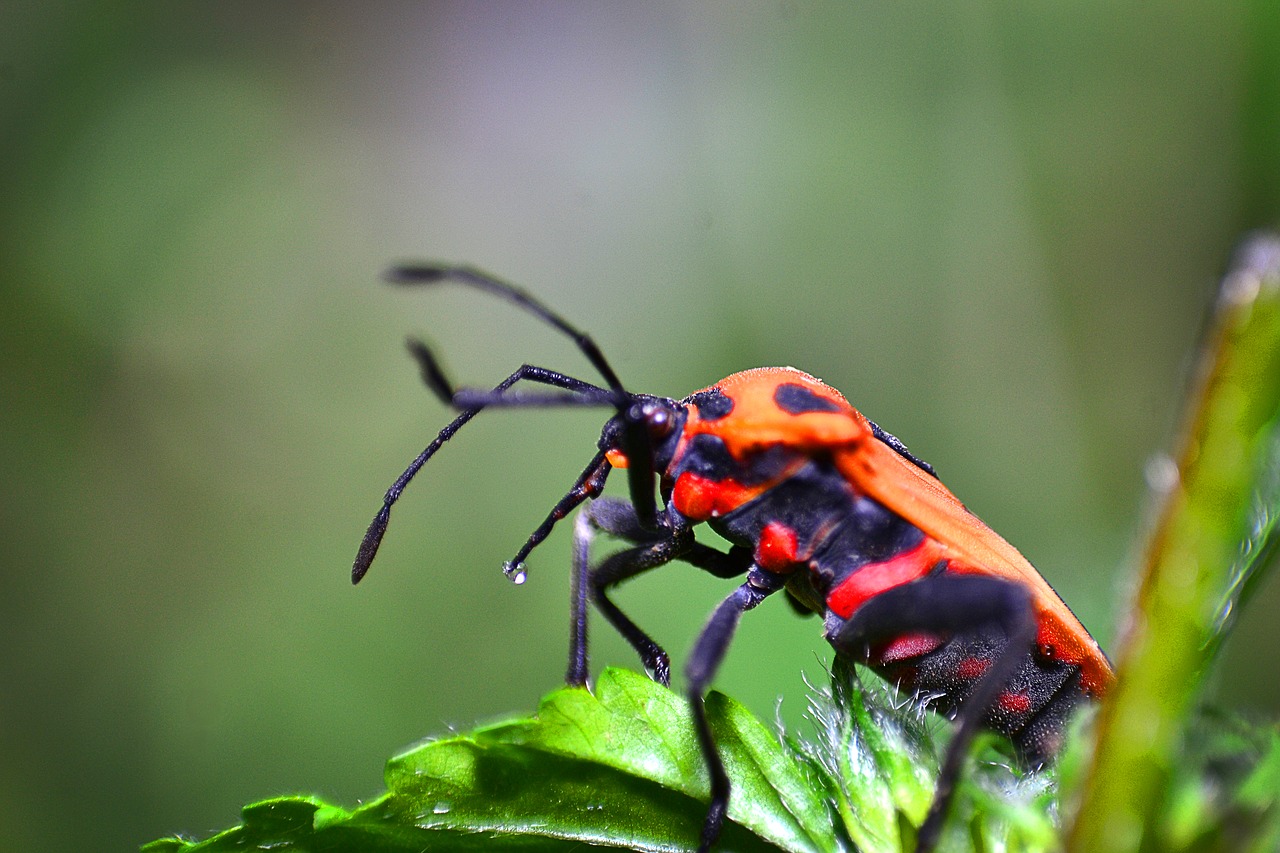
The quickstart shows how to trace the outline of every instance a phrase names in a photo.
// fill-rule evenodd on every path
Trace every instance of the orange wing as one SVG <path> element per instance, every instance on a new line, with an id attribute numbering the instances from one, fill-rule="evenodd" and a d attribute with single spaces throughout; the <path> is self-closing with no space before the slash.
<path id="1" fill-rule="evenodd" d="M 1081 687 L 1093 695 L 1102 695 L 1115 678 L 1110 664 L 1096 642 L 1054 590 L 1022 554 L 969 511 L 938 479 L 928 474 L 880 441 L 868 440 L 837 449 L 833 455 L 838 469 L 855 487 L 905 518 L 954 554 L 953 571 L 991 574 L 1018 582 L 1031 589 L 1040 629 L 1038 642 L 1051 648 L 1053 658 L 1081 666 Z"/>
<path id="2" fill-rule="evenodd" d="M 734 457 L 742 459 L 761 449 L 781 445 L 807 454 L 830 453 L 841 473 L 855 489 L 875 499 L 922 530 L 946 551 L 953 571 L 994 575 L 1020 583 L 1032 591 L 1041 645 L 1050 648 L 1053 658 L 1081 666 L 1082 688 L 1100 696 L 1114 680 L 1112 668 L 1096 642 L 1054 590 L 1021 553 L 975 516 L 940 482 L 873 436 L 869 421 L 835 389 L 795 368 L 757 368 L 729 376 L 715 386 L 736 401 L 729 417 L 704 423 L 692 411 L 685 429 L 687 436 L 703 431 L 720 436 Z M 782 411 L 775 403 L 774 394 L 781 383 L 798 383 L 833 404 L 835 410 L 793 414 Z"/>

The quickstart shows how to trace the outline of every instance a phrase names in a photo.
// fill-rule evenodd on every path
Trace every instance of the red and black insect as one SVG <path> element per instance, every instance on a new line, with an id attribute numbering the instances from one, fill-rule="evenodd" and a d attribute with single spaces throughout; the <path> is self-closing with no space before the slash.
<path id="1" fill-rule="evenodd" d="M 744 370 L 682 400 L 627 392 L 593 340 L 516 287 L 469 268 L 414 264 L 392 270 L 389 279 L 400 284 L 460 283 L 491 292 L 519 305 L 569 336 L 606 380 L 604 387 L 526 363 L 491 390 L 455 389 L 425 343 L 409 343 L 426 383 L 440 399 L 460 411 L 391 487 L 359 548 L 351 578 L 357 583 L 367 571 L 387 527 L 390 509 L 414 475 L 444 442 L 484 407 L 597 406 L 615 410 L 602 432 L 597 454 L 505 569 L 510 577 L 523 582 L 525 558 L 569 512 L 587 502 L 575 526 L 571 634 L 567 683 L 587 684 L 587 599 L 635 648 L 647 670 L 664 685 L 670 681 L 667 653 L 610 600 L 610 588 L 671 561 L 683 561 L 719 577 L 745 579 L 715 610 L 693 646 L 685 668 L 687 694 L 711 782 L 711 799 L 698 850 L 708 850 L 719 836 L 731 789 L 705 716 L 702 698 L 727 650 L 740 616 L 783 589 L 800 607 L 824 617 L 825 636 L 838 653 L 863 661 L 957 721 L 917 850 L 935 846 L 964 755 L 979 726 L 1008 735 L 1029 764 L 1038 764 L 1056 753 L 1069 714 L 1084 700 L 1102 695 L 1114 679 L 1109 662 L 1087 631 L 1026 558 L 964 507 L 925 464 L 823 382 L 791 367 Z M 631 544 L 593 565 L 589 561 L 590 540 L 601 531 Z M 601 497 L 607 476 L 615 468 L 626 468 L 630 501 Z M 705 522 L 732 545 L 725 552 L 694 540 L 693 527 Z M 552 387 L 555 391 L 512 390 L 520 382 Z"/>

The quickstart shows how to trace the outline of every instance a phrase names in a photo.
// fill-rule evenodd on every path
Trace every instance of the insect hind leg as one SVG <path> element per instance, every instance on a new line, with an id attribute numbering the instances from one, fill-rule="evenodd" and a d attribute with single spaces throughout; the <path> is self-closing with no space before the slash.
<path id="1" fill-rule="evenodd" d="M 865 602 L 829 640 L 838 651 L 858 659 L 866 659 L 873 645 L 912 632 L 971 635 L 994 630 L 1004 636 L 1004 643 L 984 667 L 960 707 L 956 720 L 957 725 L 943 759 L 934 799 L 917 837 L 917 853 L 927 853 L 936 847 L 965 756 L 980 726 L 1028 655 L 1036 638 L 1037 625 L 1029 590 L 1019 584 L 990 576 L 934 574 L 888 590 Z"/>

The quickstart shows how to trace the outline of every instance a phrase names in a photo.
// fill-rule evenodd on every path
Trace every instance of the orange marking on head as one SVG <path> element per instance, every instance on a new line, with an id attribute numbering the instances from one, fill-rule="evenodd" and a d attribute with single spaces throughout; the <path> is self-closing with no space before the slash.
<path id="1" fill-rule="evenodd" d="M 774 367 L 749 370 L 731 375 L 707 390 L 717 389 L 733 401 L 733 410 L 726 416 L 713 420 L 702 420 L 697 414 L 696 407 L 691 407 L 684 429 L 685 435 L 710 434 L 720 437 L 734 458 L 744 459 L 754 452 L 779 445 L 799 450 L 829 450 L 839 446 L 851 446 L 872 437 L 869 424 L 838 391 L 808 374 L 790 367 Z M 801 385 L 816 396 L 832 402 L 840 410 L 832 412 L 809 412 L 793 414 L 780 409 L 773 398 L 778 386 L 786 383 Z"/>

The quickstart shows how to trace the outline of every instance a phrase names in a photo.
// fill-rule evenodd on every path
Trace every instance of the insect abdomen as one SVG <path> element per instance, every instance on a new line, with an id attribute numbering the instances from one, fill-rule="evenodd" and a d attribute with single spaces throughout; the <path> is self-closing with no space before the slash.
<path id="1" fill-rule="evenodd" d="M 906 635 L 875 647 L 867 663 L 892 682 L 925 698 L 925 705 L 953 718 L 971 689 L 1004 648 L 1005 639 L 996 633 L 939 638 Z M 984 717 L 985 727 L 1010 737 L 1021 754 L 1034 765 L 1054 755 L 1060 745 L 1064 727 L 1073 709 L 1086 698 L 1080 686 L 1080 667 L 1029 650 L 1015 675 L 1010 679 Z"/>

